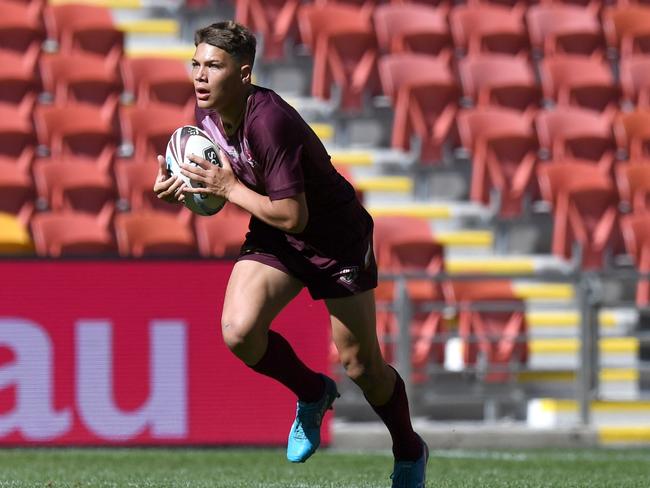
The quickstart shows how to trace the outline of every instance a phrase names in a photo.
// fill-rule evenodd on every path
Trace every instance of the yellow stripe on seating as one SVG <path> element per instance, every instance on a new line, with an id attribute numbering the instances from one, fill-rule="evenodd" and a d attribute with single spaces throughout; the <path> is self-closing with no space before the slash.
<path id="1" fill-rule="evenodd" d="M 598 427 L 598 438 L 599 442 L 604 444 L 627 443 L 650 443 L 650 426 L 615 426 L 611 427 Z"/>
<path id="2" fill-rule="evenodd" d="M 369 212 L 373 217 L 386 216 L 406 216 L 433 219 L 449 219 L 452 214 L 451 208 L 447 205 L 424 204 L 418 205 L 409 204 L 409 205 L 392 204 L 390 205 L 378 205 L 367 208 Z"/>
<path id="3" fill-rule="evenodd" d="M 180 31 L 180 27 L 178 21 L 171 19 L 142 19 L 138 20 L 122 21 L 116 25 L 121 30 L 127 33 L 132 34 L 161 35 L 171 35 L 176 36 Z"/>
<path id="4" fill-rule="evenodd" d="M 513 285 L 515 294 L 522 299 L 556 299 L 569 300 L 574 298 L 574 290 L 572 285 L 560 283 L 515 283 Z"/>
<path id="5" fill-rule="evenodd" d="M 580 348 L 580 340 L 573 338 L 567 338 L 565 339 L 533 339 L 529 341 L 529 346 L 531 353 L 542 354 L 574 354 L 578 352 Z M 636 354 L 639 348 L 639 339 L 632 337 L 622 337 L 618 338 L 605 338 L 600 340 L 599 347 L 601 353 L 625 353 Z"/>
<path id="6" fill-rule="evenodd" d="M 591 408 L 593 411 L 606 412 L 643 412 L 647 411 L 650 415 L 650 401 L 633 401 L 591 401 Z M 565 399 L 561 399 L 545 398 L 538 401 L 542 411 L 549 412 L 576 412 L 578 409 L 578 404 L 575 400 Z"/>
<path id="7" fill-rule="evenodd" d="M 90 5 L 101 6 L 112 9 L 139 9 L 143 7 L 141 0 L 49 0 L 48 4 L 53 5 L 59 5 L 72 3 L 79 4 L 86 4 Z"/>
<path id="8" fill-rule="evenodd" d="M 413 187 L 413 181 L 410 177 L 392 176 L 383 176 L 379 177 L 372 177 L 360 178 L 355 181 L 355 188 L 364 191 L 391 192 L 410 193 Z"/>
<path id="9" fill-rule="evenodd" d="M 30 235 L 25 226 L 12 215 L 4 213 L 0 213 L 0 254 L 29 254 L 33 252 L 33 246 Z"/>
<path id="10" fill-rule="evenodd" d="M 329 141 L 333 139 L 335 131 L 332 124 L 324 123 L 310 123 L 311 130 L 312 129 L 321 141 Z"/>
<path id="11" fill-rule="evenodd" d="M 577 374 L 575 371 L 524 371 L 517 374 L 517 380 L 522 383 L 545 382 L 568 382 L 575 381 Z M 599 378 L 601 382 L 620 382 L 624 381 L 633 382 L 638 381 L 639 377 L 638 370 L 628 368 L 624 369 L 619 368 L 617 369 L 604 369 L 600 371 Z"/>
<path id="12" fill-rule="evenodd" d="M 494 256 L 490 256 L 484 260 L 453 258 L 449 258 L 446 263 L 447 271 L 452 274 L 457 273 L 483 273 L 496 274 L 500 273 L 507 274 L 520 274 L 533 273 L 535 270 L 535 262 L 531 259 L 524 259 L 500 260 Z"/>
<path id="13" fill-rule="evenodd" d="M 527 322 L 530 326 L 535 327 L 579 327 L 581 318 L 580 313 L 576 311 L 556 311 L 552 312 L 529 312 L 526 314 Z M 614 328 L 617 324 L 617 319 L 615 314 L 610 312 L 602 312 L 599 316 L 599 323 L 601 327 L 608 328 Z"/>
<path id="14" fill-rule="evenodd" d="M 192 44 L 192 46 L 164 47 L 164 48 L 147 47 L 129 48 L 126 53 L 128 57 L 136 58 L 139 57 L 161 57 L 177 59 L 188 62 L 194 57 L 195 48 Z"/>
<path id="15" fill-rule="evenodd" d="M 458 246 L 464 246 L 491 247 L 493 243 L 494 237 L 492 231 L 477 231 L 468 230 L 464 231 L 439 231 L 435 232 L 435 240 L 443 245 Z"/>
<path id="16" fill-rule="evenodd" d="M 330 153 L 333 164 L 338 165 L 344 165 L 365 166 L 372 165 L 373 161 L 372 154 L 366 151 L 359 151 L 357 152 L 343 152 L 339 153 L 335 152 Z"/>

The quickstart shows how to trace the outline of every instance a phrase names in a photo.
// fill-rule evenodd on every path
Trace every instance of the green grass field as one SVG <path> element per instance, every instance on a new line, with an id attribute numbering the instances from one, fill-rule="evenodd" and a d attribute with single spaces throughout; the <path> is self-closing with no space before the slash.
<path id="1" fill-rule="evenodd" d="M 94 449 L 0 449 L 0 487 L 89 488 L 165 487 L 228 488 L 373 488 L 388 487 L 392 460 L 388 453 L 358 453 L 323 450 L 303 465 L 293 465 L 285 461 L 283 451 L 274 449 Z M 458 451 L 432 451 L 428 473 L 430 488 L 449 487 L 488 488 L 495 487 L 584 487 L 595 488 L 650 487 L 650 449 L 604 450 Z"/>

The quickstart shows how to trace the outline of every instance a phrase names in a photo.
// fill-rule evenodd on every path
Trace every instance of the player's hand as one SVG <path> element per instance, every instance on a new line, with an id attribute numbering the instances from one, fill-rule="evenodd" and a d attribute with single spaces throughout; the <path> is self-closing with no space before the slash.
<path id="1" fill-rule="evenodd" d="M 238 181 L 233 171 L 230 163 L 224 151 L 219 148 L 219 157 L 222 167 L 213 164 L 201 157 L 193 154 L 187 157 L 198 166 L 182 163 L 180 165 L 181 169 L 181 173 L 200 185 L 195 187 L 188 187 L 183 190 L 188 193 L 211 194 L 228 199 L 231 190 Z"/>
<path id="2" fill-rule="evenodd" d="M 158 198 L 171 203 L 183 203 L 185 198 L 184 191 L 186 191 L 187 187 L 183 180 L 174 175 L 170 175 L 167 169 L 164 157 L 159 154 L 157 157 L 159 165 L 158 172 L 154 185 L 153 190 Z"/>

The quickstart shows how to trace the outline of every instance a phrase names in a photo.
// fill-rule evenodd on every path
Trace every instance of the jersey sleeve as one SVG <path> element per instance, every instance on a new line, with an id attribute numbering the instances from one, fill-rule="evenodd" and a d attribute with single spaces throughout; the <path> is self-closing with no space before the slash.
<path id="1" fill-rule="evenodd" d="M 303 146 L 299 131 L 292 122 L 281 113 L 277 113 L 270 117 L 260 117 L 256 119 L 249 129 L 247 138 L 250 148 L 262 167 L 266 192 L 271 200 L 277 200 L 292 197 L 304 192 L 304 181 L 302 167 Z"/>

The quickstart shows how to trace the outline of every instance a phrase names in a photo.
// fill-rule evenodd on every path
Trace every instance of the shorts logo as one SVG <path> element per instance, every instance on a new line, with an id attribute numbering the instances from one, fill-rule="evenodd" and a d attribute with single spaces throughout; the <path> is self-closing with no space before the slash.
<path id="1" fill-rule="evenodd" d="M 355 267 L 348 267 L 342 268 L 339 272 L 334 275 L 338 276 L 338 280 L 345 284 L 350 285 L 354 283 L 358 276 L 359 272 L 358 267 L 354 266 Z"/>

